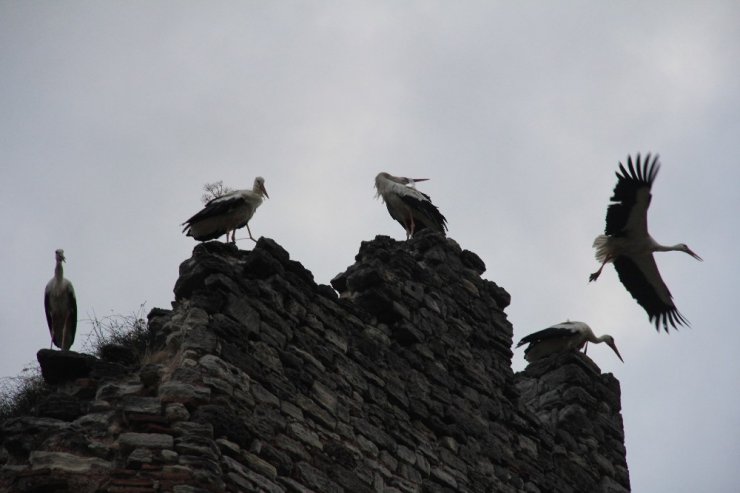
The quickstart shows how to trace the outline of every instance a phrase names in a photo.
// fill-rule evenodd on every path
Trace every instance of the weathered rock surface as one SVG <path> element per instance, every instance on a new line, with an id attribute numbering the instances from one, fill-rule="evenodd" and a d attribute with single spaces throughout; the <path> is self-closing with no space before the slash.
<path id="1" fill-rule="evenodd" d="M 181 264 L 173 310 L 152 309 L 148 322 L 161 344 L 145 361 L 131 361 L 123 347 L 110 352 L 115 362 L 89 360 L 89 372 L 54 381 L 54 390 L 37 404 L 33 415 L 8 419 L 0 425 L 0 490 L 23 493 L 40 492 L 110 493 L 263 491 L 268 492 L 629 492 L 618 383 L 611 375 L 603 375 L 584 354 L 568 354 L 544 360 L 516 375 L 511 370 L 512 328 L 503 310 L 511 300 L 505 290 L 479 276 L 486 270 L 483 261 L 448 238 L 425 232 L 404 243 L 382 236 L 362 244 L 354 265 L 332 280 L 333 288 L 316 284 L 311 273 L 274 241 L 263 237 L 251 252 L 217 242 L 196 245 L 192 257 Z M 91 371 L 108 363 L 110 371 Z"/>
<path id="2" fill-rule="evenodd" d="M 56 384 L 88 376 L 92 371 L 97 358 L 72 351 L 59 351 L 48 349 L 40 349 L 37 354 L 37 359 L 40 365 L 43 377 L 48 384 Z"/>

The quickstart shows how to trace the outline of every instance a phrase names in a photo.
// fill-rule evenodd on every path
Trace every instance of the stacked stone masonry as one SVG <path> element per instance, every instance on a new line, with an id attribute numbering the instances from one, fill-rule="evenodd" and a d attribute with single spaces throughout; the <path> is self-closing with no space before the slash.
<path id="1" fill-rule="evenodd" d="M 315 284 L 312 274 L 272 240 L 262 238 L 251 252 L 215 241 L 197 245 L 191 258 L 182 263 L 172 310 L 153 309 L 148 322 L 157 343 L 142 361 L 133 361 L 121 347 L 102 358 L 40 350 L 39 358 L 52 390 L 38 402 L 31 415 L 7 419 L 0 428 L 0 490 L 16 493 L 287 492 L 295 493 L 578 492 L 629 492 L 618 381 L 600 371 L 584 354 L 567 354 L 544 360 L 515 375 L 511 368 L 512 327 L 503 311 L 511 299 L 504 289 L 480 277 L 486 267 L 479 257 L 438 234 L 425 232 L 404 243 L 381 236 L 362 244 L 354 265 L 332 280 L 332 287 Z"/>

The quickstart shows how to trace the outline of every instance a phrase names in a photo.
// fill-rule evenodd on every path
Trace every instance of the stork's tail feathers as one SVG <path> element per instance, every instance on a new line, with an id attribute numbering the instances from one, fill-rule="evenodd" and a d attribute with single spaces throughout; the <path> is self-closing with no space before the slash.
<path id="1" fill-rule="evenodd" d="M 597 261 L 603 263 L 607 257 L 608 253 L 607 245 L 609 238 L 605 235 L 600 235 L 595 238 L 592 246 L 596 249 L 595 256 Z"/>

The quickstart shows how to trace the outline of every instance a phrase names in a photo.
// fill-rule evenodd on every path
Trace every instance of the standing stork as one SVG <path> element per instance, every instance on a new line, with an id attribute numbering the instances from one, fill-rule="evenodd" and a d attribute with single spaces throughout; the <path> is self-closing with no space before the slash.
<path id="1" fill-rule="evenodd" d="M 523 337 L 517 345 L 519 347 L 525 344 L 529 344 L 524 353 L 525 359 L 530 362 L 538 360 L 555 353 L 577 351 L 583 348 L 585 354 L 588 341 L 596 344 L 604 342 L 615 352 L 619 359 L 624 362 L 611 335 L 604 335 L 597 337 L 586 323 L 575 321 L 567 321 Z"/>
<path id="2" fill-rule="evenodd" d="M 63 250 L 58 248 L 55 252 L 56 264 L 53 278 L 46 284 L 44 301 L 46 318 L 53 344 L 65 351 L 69 350 L 75 338 L 77 319 L 77 307 L 74 289 L 70 281 L 63 277 L 63 268 L 62 263 L 66 261 Z"/>
<path id="3" fill-rule="evenodd" d="M 632 296 L 647 312 L 650 322 L 654 321 L 656 330 L 660 331 L 660 324 L 668 333 L 668 326 L 688 325 L 687 321 L 678 310 L 673 302 L 671 293 L 661 277 L 652 252 L 682 251 L 701 261 L 702 259 L 685 244 L 681 243 L 670 246 L 660 245 L 648 234 L 647 221 L 647 211 L 651 201 L 651 188 L 659 169 L 658 154 L 652 158 L 649 153 L 642 162 L 638 153 L 634 165 L 632 158 L 628 156 L 626 170 L 623 164 L 619 163 L 620 172 L 616 173 L 618 180 L 607 210 L 605 235 L 599 235 L 594 241 L 593 246 L 596 250 L 596 258 L 601 264 L 600 268 L 589 276 L 589 281 L 597 280 L 605 264 L 612 261 L 622 283 Z"/>
<path id="4" fill-rule="evenodd" d="M 415 179 L 394 176 L 382 171 L 375 178 L 376 197 L 382 197 L 392 218 L 399 222 L 404 228 L 408 239 L 414 236 L 416 232 L 429 228 L 444 233 L 447 228 L 446 220 L 437 207 L 432 204 L 430 197 L 414 188 L 415 182 L 429 180 L 425 178 Z"/>
<path id="5" fill-rule="evenodd" d="M 269 198 L 264 183 L 264 178 L 258 176 L 254 179 L 253 190 L 236 190 L 215 198 L 207 202 L 203 209 L 181 224 L 184 226 L 183 233 L 199 241 L 205 241 L 217 238 L 223 234 L 228 236 L 230 231 L 232 236 L 231 242 L 235 242 L 235 235 L 236 229 L 246 226 L 251 240 L 256 242 L 251 233 L 248 223 L 263 200 L 263 196 Z"/>

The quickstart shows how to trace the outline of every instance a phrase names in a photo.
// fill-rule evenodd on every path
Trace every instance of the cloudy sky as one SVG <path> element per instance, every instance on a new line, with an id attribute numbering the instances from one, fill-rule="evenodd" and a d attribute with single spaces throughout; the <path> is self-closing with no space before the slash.
<path id="1" fill-rule="evenodd" d="M 626 363 L 622 364 L 606 347 L 592 346 L 589 356 L 620 380 L 631 479 L 634 492 L 731 492 L 740 484 L 740 363 L 735 353 L 740 337 L 730 304 L 737 303 L 740 184 L 740 5 L 736 2 L 529 2 L 466 1 L 345 2 L 340 0 L 304 2 L 16 2 L 0 1 L 0 221 L 6 230 L 0 248 L 4 265 L 0 303 L 0 375 L 16 376 L 50 340 L 43 313 L 43 288 L 53 273 L 55 248 L 66 249 L 66 274 L 77 290 L 80 321 L 74 350 L 83 347 L 92 315 L 133 314 L 140 307 L 169 307 L 180 262 L 189 257 L 195 242 L 181 234 L 179 224 L 199 209 L 202 184 L 219 180 L 234 188 L 250 188 L 255 175 L 264 175 L 270 197 L 251 221 L 252 233 L 274 238 L 325 283 L 352 263 L 361 242 L 382 233 L 402 240 L 404 233 L 373 195 L 373 177 L 380 171 L 432 179 L 420 185 L 449 219 L 449 235 L 487 262 L 486 276 L 513 294 L 508 313 L 517 338 L 565 319 L 582 320 L 615 338 Z M 662 164 L 650 213 L 650 232 L 662 243 L 686 242 L 706 260 L 702 264 L 681 253 L 658 254 L 658 265 L 690 327 L 668 335 L 656 333 L 609 266 L 595 285 L 586 279 L 598 267 L 590 244 L 601 231 L 618 161 L 635 152 L 660 152 Z M 514 356 L 515 371 L 525 367 L 520 350 Z"/>

